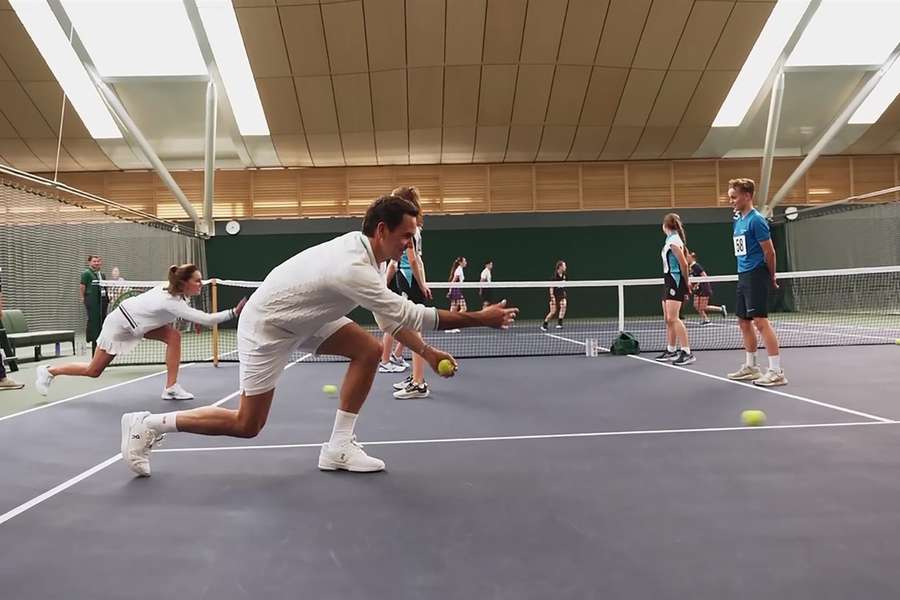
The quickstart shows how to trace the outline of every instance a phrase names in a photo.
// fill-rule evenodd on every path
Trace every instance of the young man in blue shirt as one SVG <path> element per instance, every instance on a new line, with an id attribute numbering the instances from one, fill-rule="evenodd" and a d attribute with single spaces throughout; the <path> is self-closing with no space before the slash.
<path id="1" fill-rule="evenodd" d="M 746 352 L 746 360 L 739 370 L 727 376 L 732 379 L 753 381 L 756 385 L 769 387 L 788 384 L 780 363 L 780 355 L 778 339 L 767 317 L 767 301 L 769 288 L 778 289 L 776 278 L 776 256 L 767 220 L 754 208 L 753 199 L 755 184 L 752 179 L 741 178 L 729 180 L 729 199 L 736 212 L 733 228 L 733 243 L 738 273 L 736 313 L 738 317 Z M 766 348 L 769 360 L 768 370 L 763 374 L 757 364 L 756 354 L 758 343 L 754 327 L 759 331 Z"/>

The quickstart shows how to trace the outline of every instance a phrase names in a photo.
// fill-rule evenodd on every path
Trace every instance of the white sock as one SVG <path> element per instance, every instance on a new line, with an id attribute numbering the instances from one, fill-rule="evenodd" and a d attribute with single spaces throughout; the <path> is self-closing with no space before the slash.
<path id="1" fill-rule="evenodd" d="M 675 352 L 676 348 L 676 346 L 672 345 L 667 345 L 667 352 L 671 352 L 669 353 Z"/>
<path id="2" fill-rule="evenodd" d="M 780 355 L 770 356 L 768 357 L 769 361 L 769 368 L 776 371 L 780 371 Z"/>
<path id="3" fill-rule="evenodd" d="M 753 353 L 748 352 L 746 353 L 745 366 L 752 367 L 757 366 L 757 355 L 754 351 Z"/>
<path id="4" fill-rule="evenodd" d="M 144 418 L 144 422 L 148 427 L 160 433 L 177 432 L 176 418 L 177 412 L 169 412 L 171 413 L 157 414 L 152 414 Z"/>
<path id="5" fill-rule="evenodd" d="M 690 354 L 691 354 L 691 352 L 690 347 L 686 346 L 684 347 L 682 347 L 682 349 L 685 353 Z"/>
<path id="6" fill-rule="evenodd" d="M 353 435 L 354 428 L 358 415 L 340 410 L 337 410 L 332 434 L 328 444 L 334 447 L 349 443 Z"/>

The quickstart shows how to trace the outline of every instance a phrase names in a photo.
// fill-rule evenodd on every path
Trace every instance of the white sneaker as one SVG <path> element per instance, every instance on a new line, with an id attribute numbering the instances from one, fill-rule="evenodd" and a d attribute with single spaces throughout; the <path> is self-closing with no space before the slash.
<path id="1" fill-rule="evenodd" d="M 16 381 L 8 377 L 3 377 L 5 378 L 0 379 L 0 391 L 5 390 L 18 390 L 24 388 L 25 384 Z"/>
<path id="2" fill-rule="evenodd" d="M 764 375 L 754 380 L 752 384 L 765 387 L 770 387 L 786 385 L 788 382 L 782 369 L 775 369 L 769 368 Z"/>
<path id="3" fill-rule="evenodd" d="M 445 330 L 445 333 L 460 333 L 461 331 L 461 330 L 457 328 L 455 329 L 451 329 Z"/>
<path id="4" fill-rule="evenodd" d="M 760 368 L 757 366 L 749 366 L 744 363 L 738 371 L 726 374 L 729 379 L 742 381 L 759 379 L 762 375 Z"/>
<path id="5" fill-rule="evenodd" d="M 384 363 L 379 363 L 378 372 L 381 373 L 393 373 L 402 372 L 406 369 L 390 362 L 386 362 Z"/>
<path id="6" fill-rule="evenodd" d="M 171 400 L 189 400 L 194 399 L 194 395 L 191 393 L 184 390 L 177 382 L 164 390 L 161 396 L 162 399 Z"/>
<path id="7" fill-rule="evenodd" d="M 389 360 L 389 362 L 405 370 L 410 366 L 408 362 L 401 356 L 397 356 L 391 353 Z"/>
<path id="8" fill-rule="evenodd" d="M 364 452 L 362 444 L 357 443 L 355 434 L 349 442 L 333 449 L 328 441 L 323 444 L 319 455 L 318 468 L 324 471 L 344 470 L 352 472 L 373 472 L 385 470 L 385 463 L 379 459 L 368 455 Z"/>
<path id="9" fill-rule="evenodd" d="M 49 367 L 45 365 L 43 366 L 39 366 L 36 370 L 36 374 L 35 389 L 43 396 L 47 396 L 49 389 L 54 377 L 49 371 Z"/>
<path id="10" fill-rule="evenodd" d="M 160 443 L 165 438 L 165 434 L 161 434 L 150 428 L 144 423 L 144 419 L 151 414 L 146 411 L 124 414 L 121 419 L 121 451 L 123 460 L 130 470 L 139 476 L 149 477 L 151 473 L 149 458 L 152 447 Z"/>
<path id="11" fill-rule="evenodd" d="M 406 388 L 412 381 L 412 375 L 410 375 L 402 381 L 392 384 L 392 387 L 396 390 L 402 390 Z"/>
<path id="12" fill-rule="evenodd" d="M 721 308 L 723 319 L 727 319 L 728 315 L 727 309 L 725 305 L 721 305 L 720 309 Z"/>
<path id="13" fill-rule="evenodd" d="M 411 381 L 406 387 L 393 393 L 393 396 L 398 399 L 420 399 L 429 397 L 430 393 L 427 383 L 418 384 L 418 385 Z"/>

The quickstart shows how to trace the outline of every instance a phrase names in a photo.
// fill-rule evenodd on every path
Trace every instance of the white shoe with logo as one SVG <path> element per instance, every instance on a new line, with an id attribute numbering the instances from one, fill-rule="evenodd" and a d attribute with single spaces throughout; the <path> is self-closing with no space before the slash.
<path id="1" fill-rule="evenodd" d="M 759 379 L 762 375 L 760 368 L 757 366 L 749 366 L 744 363 L 738 371 L 726 374 L 729 379 L 743 381 L 754 380 Z"/>
<path id="2" fill-rule="evenodd" d="M 55 377 L 49 372 L 49 366 L 43 365 L 36 368 L 36 374 L 35 389 L 43 396 L 48 395 L 49 387 Z"/>
<path id="3" fill-rule="evenodd" d="M 769 368 L 762 376 L 754 380 L 753 384 L 758 386 L 769 387 L 782 386 L 787 384 L 788 382 L 782 369 L 775 369 Z"/>
<path id="4" fill-rule="evenodd" d="M 323 444 L 319 456 L 318 469 L 325 471 L 345 470 L 352 472 L 377 472 L 385 469 L 385 463 L 380 459 L 367 455 L 363 449 L 362 444 L 358 443 L 355 434 L 349 442 L 337 447 L 333 448 L 329 441 Z"/>
<path id="5" fill-rule="evenodd" d="M 150 428 L 144 423 L 144 419 L 151 414 L 147 411 L 124 414 L 121 419 L 121 451 L 123 460 L 130 470 L 141 477 L 149 477 L 151 473 L 149 460 L 151 449 L 165 438 L 165 434 L 161 434 Z"/>
<path id="6" fill-rule="evenodd" d="M 171 400 L 189 400 L 194 398 L 193 394 L 184 390 L 177 382 L 164 390 L 161 396 L 162 399 Z"/>

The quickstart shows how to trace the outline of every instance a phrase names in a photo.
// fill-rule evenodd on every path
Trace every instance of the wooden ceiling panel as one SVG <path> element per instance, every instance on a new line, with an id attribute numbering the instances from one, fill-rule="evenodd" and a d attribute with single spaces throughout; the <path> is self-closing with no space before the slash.
<path id="1" fill-rule="evenodd" d="M 687 207 L 717 207 L 716 161 L 678 161 L 673 163 L 674 206 L 678 208 Z"/>
<path id="2" fill-rule="evenodd" d="M 376 145 L 379 165 L 402 164 L 409 164 L 409 136 L 407 130 L 384 131 L 375 131 Z"/>
<path id="3" fill-rule="evenodd" d="M 258 7 L 261 6 L 275 6 L 276 4 L 275 0 L 232 0 L 234 8 Z"/>
<path id="4" fill-rule="evenodd" d="M 591 165 L 582 165 L 582 208 L 587 209 L 626 209 L 627 187 L 625 173 L 625 165 L 621 163 L 602 163 Z"/>
<path id="5" fill-rule="evenodd" d="M 558 54 L 567 5 L 567 0 L 530 0 L 528 4 L 520 61 L 524 64 L 555 64 Z"/>
<path id="6" fill-rule="evenodd" d="M 844 199 L 851 195 L 851 170 L 849 157 L 819 157 L 806 173 L 809 202 L 822 203 Z"/>
<path id="7" fill-rule="evenodd" d="M 552 84 L 554 69 L 553 65 L 521 65 L 519 69 L 512 120 L 513 125 L 526 124 L 542 124 L 545 118 Z"/>
<path id="8" fill-rule="evenodd" d="M 556 69 L 546 120 L 547 125 L 578 125 L 591 71 L 591 66 L 575 66 L 559 65 Z"/>
<path id="9" fill-rule="evenodd" d="M 628 208 L 657 208 L 671 205 L 671 165 L 666 162 L 636 162 L 627 164 L 628 190 Z"/>
<path id="10" fill-rule="evenodd" d="M 543 132 L 537 159 L 540 162 L 561 162 L 567 159 L 575 134 L 577 128 L 574 126 L 545 126 Z"/>
<path id="11" fill-rule="evenodd" d="M 339 125 L 342 132 L 364 132 L 373 130 L 373 120 L 372 103 L 369 82 L 369 77 L 367 73 L 347 75 L 333 75 L 333 85 Z"/>
<path id="12" fill-rule="evenodd" d="M 680 41 L 674 54 L 670 68 L 675 69 L 701 70 L 705 68 L 715 46 L 733 8 L 734 3 L 720 0 L 697 0 L 694 4 Z"/>
<path id="13" fill-rule="evenodd" d="M 536 165 L 534 170 L 535 209 L 547 211 L 577 210 L 580 206 L 579 179 L 579 167 L 575 165 Z"/>
<path id="14" fill-rule="evenodd" d="M 728 19 L 710 59 L 707 68 L 721 70 L 740 70 L 744 63 L 775 5 L 775 1 L 771 2 L 742 2 L 735 5 Z"/>
<path id="15" fill-rule="evenodd" d="M 644 126 L 651 111 L 665 75 L 665 71 L 657 70 L 638 70 L 634 69 L 630 72 L 614 121 L 614 126 Z"/>
<path id="16" fill-rule="evenodd" d="M 346 164 L 344 157 L 340 138 L 337 133 L 307 133 L 307 140 L 312 161 L 314 166 L 342 166 Z"/>
<path id="17" fill-rule="evenodd" d="M 668 147 L 661 158 L 691 158 L 702 143 L 709 131 L 709 126 L 695 126 L 683 125 L 678 127 Z"/>
<path id="18" fill-rule="evenodd" d="M 485 64 L 515 64 L 519 61 L 526 11 L 527 0 L 491 0 L 487 6 L 483 59 Z"/>
<path id="19" fill-rule="evenodd" d="M 558 59 L 559 64 L 580 65 L 589 65 L 593 64 L 607 12 L 610 0 L 569 0 L 569 2 Z"/>
<path id="20" fill-rule="evenodd" d="M 360 0 L 350 2 L 322 5 L 322 11 L 329 62 L 332 74 L 359 73 L 365 73 L 368 69 L 365 26 L 364 22 L 362 4 Z"/>
<path id="21" fill-rule="evenodd" d="M 445 127 L 443 131 L 441 163 L 471 163 L 473 155 L 475 140 L 475 126 L 468 127 Z"/>
<path id="22" fill-rule="evenodd" d="M 540 142 L 542 127 L 537 125 L 511 125 L 505 158 L 505 162 L 533 162 L 537 154 Z"/>
<path id="23" fill-rule="evenodd" d="M 409 68 L 407 72 L 408 82 L 409 123 L 410 129 L 429 129 L 442 126 L 443 72 L 443 67 Z M 434 152 L 440 151 L 438 146 Z"/>
<path id="24" fill-rule="evenodd" d="M 853 181 L 854 185 L 853 194 L 857 195 L 864 194 L 888 188 L 895 186 L 894 161 L 894 156 L 873 156 L 871 157 L 855 157 L 851 158 L 853 166 Z"/>
<path id="25" fill-rule="evenodd" d="M 613 126 L 600 157 L 601 160 L 620 160 L 627 159 L 634 151 L 643 133 L 643 127 L 633 126 Z"/>
<path id="26" fill-rule="evenodd" d="M 51 81 L 55 78 L 22 24 L 15 12 L 10 11 L 0 11 L 0 55 L 19 81 Z"/>
<path id="27" fill-rule="evenodd" d="M 513 65 L 485 65 L 482 69 L 478 116 L 478 124 L 489 126 L 507 126 L 511 117 L 517 71 L 517 67 Z"/>
<path id="28" fill-rule="evenodd" d="M 256 83 L 265 114 L 269 129 L 272 134 L 293 134 L 303 132 L 302 124 L 293 78 L 287 77 L 279 77 L 277 78 L 257 78 Z"/>
<path id="29" fill-rule="evenodd" d="M 24 141 L 38 158 L 52 170 L 56 162 L 58 143 L 57 139 L 38 138 L 26 139 Z M 82 170 L 81 166 L 68 152 L 65 147 L 59 148 L 59 171 L 75 171 Z"/>
<path id="30" fill-rule="evenodd" d="M 338 124 L 335 109 L 331 78 L 327 76 L 317 77 L 299 77 L 295 78 L 301 112 L 305 129 L 308 133 L 325 133 L 338 131 Z"/>
<path id="31" fill-rule="evenodd" d="M 447 65 L 480 65 L 482 57 L 487 0 L 451 0 L 447 2 L 446 17 L 446 41 L 445 60 Z"/>
<path id="32" fill-rule="evenodd" d="M 439 128 L 429 128 L 427 129 L 411 129 L 409 133 L 409 144 L 410 164 L 432 164 L 439 163 L 441 158 L 441 150 L 442 130 Z"/>
<path id="33" fill-rule="evenodd" d="M 667 69 L 672 59 L 675 50 L 678 44 L 692 8 L 693 0 L 667 0 L 663 2 L 654 2 L 649 13 L 632 66 L 636 68 L 649 69 Z"/>
<path id="34" fill-rule="evenodd" d="M 610 132 L 610 126 L 591 126 L 581 125 L 577 129 L 570 154 L 569 153 L 568 160 L 591 161 L 597 160 L 605 144 Z"/>
<path id="35" fill-rule="evenodd" d="M 0 111 L 0 138 L 13 138 L 18 137 L 18 134 L 5 116 Z"/>
<path id="36" fill-rule="evenodd" d="M 609 67 L 630 67 L 651 5 L 651 0 L 611 0 L 596 57 L 596 64 Z"/>
<path id="37" fill-rule="evenodd" d="M 445 127 L 465 126 L 472 127 L 477 123 L 479 85 L 481 76 L 481 68 L 477 65 L 468 65 L 466 66 L 448 66 L 445 70 L 444 79 L 443 123 Z"/>
<path id="38" fill-rule="evenodd" d="M 739 178 L 750 178 L 759 184 L 761 173 L 761 159 L 757 158 L 753 159 L 731 159 L 718 161 L 718 179 L 717 192 L 718 204 L 721 206 L 729 206 L 728 189 L 728 184 L 729 180 Z"/>
<path id="39" fill-rule="evenodd" d="M 15 76 L 6 64 L 5 60 L 0 59 L 0 81 L 11 81 L 16 79 Z"/>
<path id="40" fill-rule="evenodd" d="M 616 114 L 620 99 L 629 75 L 628 69 L 600 67 L 594 67 L 591 76 L 582 112 L 580 126 L 607 126 L 611 125 Z"/>
<path id="41" fill-rule="evenodd" d="M 509 132 L 509 128 L 505 126 L 478 126 L 476 132 L 476 139 L 473 160 L 477 162 L 502 162 L 504 158 Z"/>
<path id="42" fill-rule="evenodd" d="M 55 137 L 53 131 L 18 82 L 0 82 L 0 110 L 13 125 L 21 137 L 28 138 L 40 138 L 44 137 L 51 138 Z"/>
<path id="43" fill-rule="evenodd" d="M 711 124 L 729 91 L 737 75 L 738 71 L 705 71 L 702 76 L 682 118 L 682 125 L 689 126 L 707 126 Z"/>
<path id="44" fill-rule="evenodd" d="M 286 6 L 278 9 L 280 16 L 292 72 L 296 76 L 324 75 L 329 74 L 330 70 L 320 7 L 315 6 Z M 266 35 L 272 35 L 273 31 L 267 31 Z"/>
<path id="45" fill-rule="evenodd" d="M 647 126 L 644 130 L 636 147 L 630 158 L 640 160 L 655 159 L 659 158 L 666 149 L 676 130 L 676 126 Z"/>
<path id="46" fill-rule="evenodd" d="M 377 130 L 398 130 L 407 128 L 407 79 L 405 70 L 393 70 L 371 73 L 372 96 L 375 128 Z"/>
<path id="47" fill-rule="evenodd" d="M 375 141 L 374 132 L 370 131 L 361 131 L 359 132 L 342 132 L 341 138 L 344 155 L 347 165 L 368 165 L 377 164 L 376 148 Z"/>
<path id="48" fill-rule="evenodd" d="M 283 36 L 281 32 L 282 27 L 277 8 L 236 8 L 236 13 L 242 36 L 254 76 L 258 78 L 267 77 L 289 76 L 291 71 Z"/>
<path id="49" fill-rule="evenodd" d="M 55 81 L 44 81 L 40 82 L 26 82 L 22 84 L 25 91 L 49 125 L 54 135 L 58 135 L 59 131 L 60 110 L 63 97 L 62 87 Z M 90 134 L 70 102 L 66 100 L 65 109 L 65 114 L 63 122 L 63 137 L 80 138 L 91 138 Z"/>
<path id="50" fill-rule="evenodd" d="M 444 0 L 406 0 L 407 61 L 410 67 L 418 67 L 439 66 L 444 64 L 444 26 L 445 4 Z"/>
<path id="51" fill-rule="evenodd" d="M 665 78 L 647 122 L 647 126 L 677 126 L 683 115 L 702 75 L 702 71 L 667 71 Z"/>
<path id="52" fill-rule="evenodd" d="M 363 6 L 364 10 L 369 63 L 369 67 L 374 71 L 402 68 L 406 66 L 406 42 L 404 22 L 405 17 L 403 0 L 365 0 Z"/>
<path id="53" fill-rule="evenodd" d="M 95 140 L 88 138 L 82 139 L 63 139 L 63 145 L 68 152 L 84 169 L 94 171 L 108 171 L 117 169 L 100 147 Z"/>
<path id="54" fill-rule="evenodd" d="M 26 145 L 24 141 L 18 138 L 0 138 L 0 156 L 2 156 L 15 168 L 26 171 L 37 172 L 48 170 L 48 166 L 39 160 L 31 149 Z"/>

